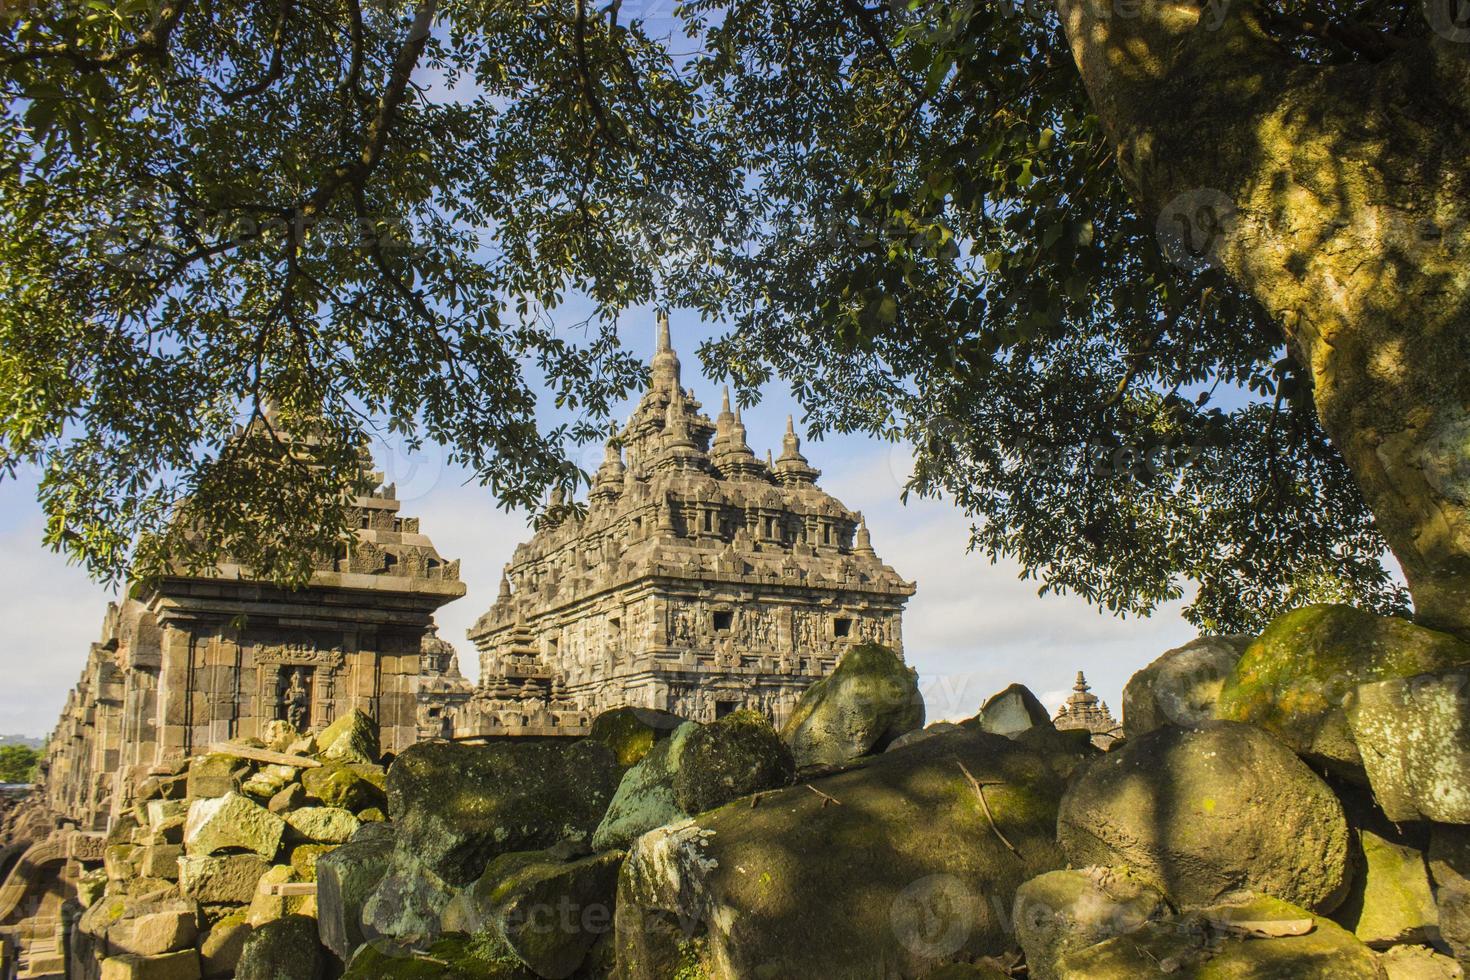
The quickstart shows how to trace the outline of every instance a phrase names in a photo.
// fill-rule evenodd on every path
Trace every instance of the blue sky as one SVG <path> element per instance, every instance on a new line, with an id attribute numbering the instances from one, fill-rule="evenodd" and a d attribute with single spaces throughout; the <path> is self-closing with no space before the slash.
<path id="1" fill-rule="evenodd" d="M 823 473 L 820 484 L 850 507 L 865 512 L 878 554 L 919 587 L 904 618 L 907 657 L 919 670 L 931 720 L 971 716 L 985 697 L 1013 682 L 1025 683 L 1053 708 L 1065 697 L 1077 669 L 1085 669 L 1096 691 L 1119 714 L 1121 688 L 1133 671 L 1196 634 L 1171 605 L 1146 620 L 1118 620 L 1071 596 L 1036 596 L 1037 583 L 1019 581 L 1016 567 L 967 552 L 969 521 L 946 501 L 899 501 L 909 469 L 909 449 L 859 436 L 833 435 L 819 442 L 803 441 L 806 454 Z M 22 471 L 19 480 L 0 483 L 0 636 L 0 733 L 42 734 L 50 730 L 98 632 L 110 593 L 89 580 L 83 571 L 41 547 L 42 518 L 34 499 L 35 473 Z M 378 465 L 397 486 L 405 515 L 417 515 L 443 555 L 460 559 L 469 595 L 440 611 L 440 634 L 458 648 L 466 675 L 477 676 L 477 662 L 464 632 L 495 598 L 500 569 L 518 542 L 529 536 L 525 513 L 504 513 L 463 469 L 447 465 L 437 446 L 410 456 L 399 446 L 377 441 L 373 448 Z M 700 324 L 696 315 L 675 310 L 671 315 L 675 345 L 683 360 L 685 386 L 693 386 L 708 413 L 718 409 L 719 387 L 703 379 L 695 349 L 701 341 L 722 331 L 719 324 Z M 800 414 L 787 389 L 774 383 L 744 416 L 753 449 L 778 451 L 787 413 Z M 635 308 L 618 321 L 621 340 L 646 359 L 653 347 L 653 310 Z M 595 470 L 602 457 L 601 446 L 588 446 L 576 456 L 584 469 Z M 574 324 L 584 315 L 570 308 L 556 312 L 556 321 Z"/>

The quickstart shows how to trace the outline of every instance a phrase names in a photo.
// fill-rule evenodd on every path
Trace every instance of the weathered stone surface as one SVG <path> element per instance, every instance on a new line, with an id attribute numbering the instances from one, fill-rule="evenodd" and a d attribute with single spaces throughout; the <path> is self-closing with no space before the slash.
<path id="1" fill-rule="evenodd" d="M 399 849 L 454 886 L 474 881 L 495 854 L 548 847 L 566 838 L 587 839 L 598 825 L 615 790 L 620 772 L 612 752 L 602 743 L 583 740 L 567 746 L 547 743 L 505 742 L 481 746 L 421 742 L 399 756 L 388 775 L 388 801 Z"/>
<path id="2" fill-rule="evenodd" d="M 358 769 L 346 764 L 334 764 L 304 771 L 302 784 L 306 796 L 327 805 L 341 807 L 355 813 L 366 808 L 386 806 L 385 781 L 375 782 L 371 777 L 371 772 L 378 767 Z"/>
<path id="3" fill-rule="evenodd" d="M 1025 952 L 1028 976 L 1034 980 L 1055 980 L 1058 974 L 1057 965 L 1064 955 L 1096 944 L 1171 914 L 1168 904 L 1155 888 L 1120 871 L 1104 868 L 1052 871 L 1027 881 L 1017 890 L 1013 914 L 1017 942 Z"/>
<path id="4" fill-rule="evenodd" d="M 1354 933 L 1359 940 L 1378 949 L 1403 943 L 1416 944 L 1437 940 L 1439 935 L 1438 914 L 1432 893 L 1424 855 L 1421 850 L 1392 841 L 1365 827 L 1356 832 L 1360 853 L 1349 894 L 1332 918 Z"/>
<path id="5" fill-rule="evenodd" d="M 1470 664 L 1458 668 L 1364 684 L 1350 695 L 1346 709 L 1350 729 L 1360 751 L 1374 796 L 1389 819 L 1398 822 L 1425 819 L 1447 823 L 1470 824 Z"/>
<path id="6" fill-rule="evenodd" d="M 673 769 L 673 788 L 676 801 L 683 810 L 692 814 L 715 808 L 750 793 L 789 785 L 795 770 L 792 754 L 764 716 L 750 710 L 741 710 L 694 730 L 685 740 L 678 765 Z"/>
<path id="7" fill-rule="evenodd" d="M 960 730 L 961 726 L 957 723 L 940 721 L 931 723 L 923 728 L 914 730 L 900 736 L 888 745 L 884 751 L 888 753 L 937 735 Z"/>
<path id="8" fill-rule="evenodd" d="M 1050 715 L 1047 710 L 1029 689 L 1020 684 L 1013 684 L 987 699 L 976 716 L 963 722 L 964 726 L 999 735 L 1012 736 L 1036 726 L 1051 727 Z"/>
<path id="9" fill-rule="evenodd" d="M 198 912 L 193 902 L 174 900 L 146 904 L 131 908 L 107 930 L 107 942 L 110 951 L 148 956 L 192 948 L 199 929 Z"/>
<path id="10" fill-rule="evenodd" d="M 240 783 L 240 773 L 248 771 L 248 764 L 238 757 L 225 754 L 209 754 L 192 759 L 189 765 L 186 787 L 187 796 L 192 800 L 219 797 L 238 790 Z"/>
<path id="11" fill-rule="evenodd" d="M 680 763 L 684 746 L 689 736 L 699 729 L 698 723 L 688 722 L 681 726 L 670 738 L 657 742 L 649 752 L 623 776 L 603 818 L 592 837 L 592 846 L 600 851 L 625 848 L 640 835 L 656 827 L 685 818 L 689 815 L 678 805 L 673 788 L 673 773 Z"/>
<path id="12" fill-rule="evenodd" d="M 316 867 L 321 857 L 335 849 L 336 845 L 327 844 L 308 843 L 296 846 L 291 851 L 289 862 L 300 881 L 316 881 Z"/>
<path id="13" fill-rule="evenodd" d="M 1123 691 L 1122 724 L 1126 737 L 1135 738 L 1166 724 L 1189 727 L 1216 719 L 1218 698 L 1225 682 L 1253 638 L 1247 635 L 1203 636 L 1164 653 L 1130 678 Z"/>
<path id="14" fill-rule="evenodd" d="M 1054 773 L 1062 779 L 1069 779 L 1081 766 L 1102 753 L 1093 740 L 1093 733 L 1084 729 L 1061 730 L 1048 726 L 1037 726 L 1014 735 L 1013 740 L 1032 751 L 1038 752 L 1047 759 Z"/>
<path id="15" fill-rule="evenodd" d="M 258 927 L 292 914 L 302 914 L 305 901 L 305 896 L 290 896 L 270 894 L 270 886 L 296 882 L 300 880 L 294 868 L 288 865 L 276 865 L 269 868 L 260 878 L 246 913 L 247 923 L 252 927 Z"/>
<path id="16" fill-rule="evenodd" d="M 344 963 L 365 940 L 361 924 L 363 906 L 388 869 L 393 849 L 392 829 L 383 824 L 371 824 L 361 828 L 351 841 L 320 857 L 316 864 L 317 900 L 320 941 Z"/>
<path id="17" fill-rule="evenodd" d="M 179 861 L 179 887 L 182 894 L 189 898 L 202 903 L 226 903 L 245 904 L 252 900 L 261 877 L 270 867 L 269 862 L 254 854 L 233 854 L 217 856 L 186 856 Z"/>
<path id="18" fill-rule="evenodd" d="M 240 794 L 233 792 L 216 799 L 195 801 L 190 808 L 184 832 L 184 846 L 186 853 L 192 856 L 210 855 L 229 850 L 250 850 L 270 861 L 279 850 L 285 823 L 281 818 Z"/>
<path id="19" fill-rule="evenodd" d="M 1401 945 L 1390 948 L 1380 955 L 1379 962 L 1386 974 L 1386 980 L 1464 980 L 1464 969 L 1451 958 L 1425 946 Z"/>
<path id="20" fill-rule="evenodd" d="M 291 783 L 270 798 L 266 805 L 270 812 L 280 815 L 303 804 L 305 797 L 304 787 L 299 783 Z"/>
<path id="21" fill-rule="evenodd" d="M 263 800 L 268 800 L 297 780 L 299 772 L 298 768 L 282 765 L 264 765 L 241 784 L 240 791 L 245 794 Z"/>
<path id="22" fill-rule="evenodd" d="M 1219 718 L 1253 724 L 1268 730 L 1295 751 L 1350 778 L 1362 780 L 1362 758 L 1348 728 L 1344 705 L 1350 693 L 1364 683 L 1407 677 L 1470 662 L 1470 645 L 1453 637 L 1394 617 L 1382 617 L 1344 605 L 1316 605 L 1299 608 L 1277 618 L 1249 645 L 1222 688 L 1218 702 Z"/>
<path id="23" fill-rule="evenodd" d="M 877 962 L 895 975 L 916 976 L 944 963 L 1004 952 L 1012 944 L 1007 921 L 1015 890 L 1023 881 L 1062 866 L 1064 857 L 1055 843 L 1055 822 L 1062 786 L 1042 757 L 1003 737 L 969 731 L 941 735 L 809 784 L 763 794 L 757 807 L 735 804 L 647 833 L 634 844 L 620 877 L 616 916 L 619 970 L 630 980 L 670 976 L 668 953 L 679 956 L 667 924 L 680 922 L 706 943 L 704 957 L 711 976 L 833 977 L 869 975 Z M 993 824 L 961 767 L 982 782 Z M 1019 851 L 1007 849 L 1001 834 Z"/>
<path id="24" fill-rule="evenodd" d="M 604 743 L 613 751 L 619 766 L 624 769 L 630 768 L 647 755 L 657 741 L 667 738 L 683 723 L 683 719 L 667 711 L 636 707 L 625 706 L 603 712 L 593 719 L 587 738 Z"/>
<path id="25" fill-rule="evenodd" d="M 400 944 L 421 944 L 431 941 L 439 935 L 442 913 L 456 895 L 456 888 L 401 849 L 401 844 L 392 854 L 385 873 L 368 895 L 362 906 L 361 921 L 363 934 L 369 941 L 381 938 Z"/>
<path id="26" fill-rule="evenodd" d="M 1207 905 L 1235 890 L 1259 891 L 1326 913 L 1342 900 L 1348 884 L 1348 831 L 1342 807 L 1329 788 L 1285 746 L 1259 728 L 1228 722 L 1214 722 L 1194 728 L 1161 727 L 1088 764 L 1074 779 L 1061 806 L 1057 835 L 1073 866 L 1126 866 L 1181 907 Z"/>
<path id="27" fill-rule="evenodd" d="M 101 962 L 100 980 L 200 980 L 199 957 L 194 949 L 149 956 L 126 954 L 108 957 Z"/>
<path id="28" fill-rule="evenodd" d="M 421 953 L 397 948 L 385 943 L 360 947 L 349 966 L 342 980 L 538 980 L 506 947 L 481 937 L 443 936 Z M 590 975 L 587 980 L 598 980 Z"/>
<path id="29" fill-rule="evenodd" d="M 338 718 L 316 737 L 317 751 L 323 760 L 347 763 L 376 764 L 379 756 L 379 732 L 377 723 L 363 712 L 355 709 Z"/>
<path id="30" fill-rule="evenodd" d="M 104 870 L 108 880 L 112 882 L 121 882 L 129 880 L 137 874 L 137 868 L 134 859 L 134 854 L 138 849 L 132 844 L 114 844 L 106 847 L 104 851 Z"/>
<path id="31" fill-rule="evenodd" d="M 567 861 L 548 851 L 503 854 L 491 861 L 483 876 L 448 904 L 440 922 L 446 932 L 486 933 L 499 939 L 538 976 L 550 980 L 563 980 L 579 970 L 595 942 L 612 929 L 618 872 L 624 857 L 623 852 L 609 852 Z"/>
<path id="32" fill-rule="evenodd" d="M 360 821 L 348 810 L 336 807 L 323 806 L 319 807 L 305 807 L 286 813 L 285 820 L 290 829 L 307 841 L 321 843 L 341 843 L 347 841 L 360 826 Z"/>
<path id="33" fill-rule="evenodd" d="M 1429 873 L 1433 884 L 1442 941 L 1461 962 L 1470 962 L 1470 828 L 1462 825 L 1437 825 L 1432 828 L 1427 856 Z"/>
<path id="34" fill-rule="evenodd" d="M 325 971 L 325 957 L 317 939 L 316 921 L 306 916 L 290 915 L 253 929 L 244 942 L 237 968 L 236 980 L 320 980 Z"/>
<path id="35" fill-rule="evenodd" d="M 797 766 L 838 764 L 874 752 L 880 752 L 897 737 L 924 725 L 924 704 L 917 685 L 917 675 L 892 651 L 876 644 L 862 644 L 847 651 L 832 675 L 813 684 L 801 697 L 781 733 L 792 751 Z"/>
<path id="36" fill-rule="evenodd" d="M 1383 980 L 1375 954 L 1335 923 L 1285 902 L 1264 896 L 1258 896 L 1233 904 L 1212 906 L 1177 919 L 1149 922 L 1128 933 L 1064 956 L 1058 964 L 1057 980 L 1136 980 L 1166 975 L 1179 980 L 1276 980 Z M 1230 921 L 1264 925 L 1283 922 L 1285 928 L 1310 919 L 1310 930 L 1305 934 L 1263 939 L 1222 926 Z"/>
<path id="37" fill-rule="evenodd" d="M 178 859 L 183 856 L 183 848 L 176 844 L 149 844 L 141 849 L 141 855 L 138 861 L 139 873 L 147 877 L 178 880 Z"/>
<path id="38" fill-rule="evenodd" d="M 246 939 L 249 935 L 251 928 L 244 913 L 232 913 L 217 920 L 210 926 L 199 947 L 202 976 L 208 980 L 233 977 Z"/>

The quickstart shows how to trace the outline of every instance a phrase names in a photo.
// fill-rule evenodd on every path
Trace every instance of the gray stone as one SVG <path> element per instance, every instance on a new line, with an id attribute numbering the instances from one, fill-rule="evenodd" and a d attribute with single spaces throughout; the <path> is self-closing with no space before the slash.
<path id="1" fill-rule="evenodd" d="M 1021 684 L 1013 684 L 987 699 L 976 716 L 963 723 L 968 727 L 974 727 L 986 732 L 1011 737 L 1034 727 L 1052 727 L 1050 716 L 1046 709 L 1030 690 Z"/>
<path id="2" fill-rule="evenodd" d="M 1348 701 L 1347 715 L 1352 734 L 1361 752 L 1367 776 L 1377 802 L 1389 820 L 1400 822 L 1425 819 L 1445 823 L 1470 824 L 1470 665 L 1406 678 L 1391 679 L 1360 685 Z"/>
<path id="3" fill-rule="evenodd" d="M 210 904 L 223 903 L 246 904 L 252 900 L 261 877 L 270 867 L 270 863 L 254 854 L 233 854 L 218 856 L 186 856 L 179 861 L 179 888 L 181 893 L 197 902 Z"/>
<path id="4" fill-rule="evenodd" d="M 280 847 L 285 824 L 280 817 L 241 795 L 233 792 L 215 799 L 199 800 L 191 805 L 184 832 L 184 846 L 186 853 L 192 856 L 206 856 L 229 850 L 250 850 L 268 860 L 273 859 Z"/>
<path id="5" fill-rule="evenodd" d="M 923 728 L 908 732 L 894 740 L 884 751 L 891 752 L 916 743 L 937 735 L 960 730 L 961 726 L 957 723 L 940 721 L 932 723 Z"/>
<path id="6" fill-rule="evenodd" d="M 830 977 L 873 976 L 874 964 L 883 964 L 886 976 L 919 976 L 940 963 L 1002 953 L 1012 946 L 1008 912 L 1021 882 L 1063 865 L 1065 859 L 1055 842 L 1056 813 L 1063 786 L 1042 757 L 1003 737 L 968 731 L 935 736 L 901 752 L 884 754 L 834 775 L 762 795 L 757 805 L 731 805 L 649 832 L 634 842 L 620 878 L 615 931 L 619 969 L 626 980 L 664 980 L 681 968 L 696 969 L 663 955 L 684 933 L 701 940 L 712 976 Z M 965 771 L 981 782 L 993 825 Z"/>
<path id="7" fill-rule="evenodd" d="M 319 940 L 344 963 L 365 940 L 361 925 L 363 905 L 386 873 L 393 849 L 392 833 L 379 833 L 377 828 L 387 825 L 370 824 L 361 829 L 353 839 L 319 858 L 316 865 Z"/>
<path id="8" fill-rule="evenodd" d="M 441 918 L 446 908 L 455 897 L 456 889 L 433 871 L 402 850 L 400 841 L 400 848 L 393 852 L 385 873 L 371 891 L 363 904 L 361 921 L 363 934 L 368 941 L 383 938 L 398 944 L 420 945 L 431 941 L 439 935 Z"/>
<path id="9" fill-rule="evenodd" d="M 495 854 L 545 848 L 567 838 L 587 840 L 602 819 L 621 775 L 612 751 L 601 743 L 584 740 L 567 745 L 518 741 L 476 746 L 445 743 L 420 743 L 400 754 L 388 775 L 388 801 L 399 850 L 453 886 L 475 881 Z"/>
<path id="10" fill-rule="evenodd" d="M 1299 907 L 1263 895 L 1204 908 L 1176 919 L 1152 921 L 1113 939 L 1068 954 L 1058 963 L 1057 980 L 1137 980 L 1165 975 L 1178 980 L 1215 980 L 1219 978 L 1255 980 L 1384 980 L 1375 954 L 1342 928 Z M 1306 934 L 1268 938 L 1252 933 L 1294 930 L 1304 923 Z"/>
<path id="11" fill-rule="evenodd" d="M 294 833 L 308 841 L 323 843 L 341 843 L 349 840 L 362 824 L 350 811 L 336 807 L 318 807 L 305 807 L 285 813 L 285 821 Z"/>
<path id="12" fill-rule="evenodd" d="M 1217 700 L 1226 680 L 1253 637 L 1246 635 L 1202 636 L 1182 646 L 1167 651 L 1131 677 L 1124 689 L 1122 703 L 1124 735 L 1134 739 L 1165 724 L 1190 727 L 1216 719 Z"/>
<path id="13" fill-rule="evenodd" d="M 1068 953 L 1091 946 L 1171 914 L 1168 904 L 1157 890 L 1122 871 L 1098 867 L 1048 872 L 1026 882 L 1016 892 L 1013 915 L 1017 942 L 1025 952 L 1028 976 L 1034 980 L 1056 980 L 1059 960 Z"/>
<path id="14" fill-rule="evenodd" d="M 318 942 L 316 921 L 306 916 L 290 915 L 253 929 L 244 941 L 236 973 L 236 980 L 320 980 L 325 973 L 326 959 Z"/>
<path id="15" fill-rule="evenodd" d="M 1464 980 L 1464 969 L 1452 959 L 1424 946 L 1408 945 L 1399 945 L 1386 950 L 1379 958 L 1379 964 L 1383 967 L 1387 980 Z"/>
<path id="16" fill-rule="evenodd" d="M 1458 825 L 1436 825 L 1431 829 L 1427 860 L 1436 903 L 1442 942 L 1461 962 L 1470 962 L 1470 827 Z"/>
<path id="17" fill-rule="evenodd" d="M 924 704 L 917 685 L 917 675 L 890 649 L 874 644 L 863 644 L 849 649 L 831 675 L 815 683 L 800 698 L 781 732 L 799 767 L 840 764 L 864 755 L 883 751 L 895 738 L 924 725 Z"/>
<path id="18" fill-rule="evenodd" d="M 689 816 L 678 804 L 673 790 L 673 772 L 679 765 L 685 740 L 699 728 L 698 723 L 688 721 L 669 738 L 655 743 L 650 751 L 623 776 L 603 818 L 592 837 L 592 846 L 598 850 L 626 848 L 639 836 L 657 827 L 683 819 Z"/>
<path id="19" fill-rule="evenodd" d="M 1258 728 L 1231 722 L 1215 722 L 1189 729 L 1168 726 L 1149 733 L 1089 763 L 1073 780 L 1061 805 L 1057 834 L 1072 866 L 1125 866 L 1164 893 L 1177 906 L 1206 906 L 1239 889 L 1262 892 L 1320 912 L 1331 911 L 1344 897 L 1348 883 L 1349 836 L 1343 809 L 1331 790 L 1284 745 Z"/>

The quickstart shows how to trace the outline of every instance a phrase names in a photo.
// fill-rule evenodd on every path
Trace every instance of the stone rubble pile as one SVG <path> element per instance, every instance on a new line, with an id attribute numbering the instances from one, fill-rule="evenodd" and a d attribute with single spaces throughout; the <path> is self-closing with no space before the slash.
<path id="1" fill-rule="evenodd" d="M 1470 957 L 1470 644 L 1414 625 L 1339 606 L 1313 606 L 1281 616 L 1258 637 L 1205 638 L 1165 654 L 1131 680 L 1124 695 L 1126 738 L 1101 751 L 1086 730 L 1058 730 L 1029 690 L 1008 687 L 967 720 L 926 726 L 915 674 L 883 646 L 856 646 L 829 677 L 809 688 L 779 733 L 758 713 L 739 711 L 704 724 L 630 707 L 600 715 L 586 739 L 415 744 L 382 772 L 366 719 L 283 751 L 323 761 L 308 768 L 244 757 L 201 757 L 166 781 L 117 838 L 82 925 L 104 977 L 447 978 L 675 980 L 814 977 L 934 980 L 1023 976 L 1045 980 L 1355 978 L 1450 980 Z"/>

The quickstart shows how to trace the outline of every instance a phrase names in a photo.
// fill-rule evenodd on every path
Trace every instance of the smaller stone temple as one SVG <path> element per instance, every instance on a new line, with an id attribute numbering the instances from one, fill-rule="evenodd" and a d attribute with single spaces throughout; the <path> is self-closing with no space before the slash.
<path id="1" fill-rule="evenodd" d="M 901 611 L 916 588 L 878 558 L 863 517 L 820 488 L 789 418 L 779 457 L 762 459 L 751 449 L 740 413 L 726 400 L 714 420 L 703 414 L 693 390 L 683 387 L 666 316 L 660 316 L 650 384 L 625 428 L 607 443 L 604 462 L 594 477 L 584 513 L 555 498 L 531 540 L 517 547 L 504 572 L 496 601 L 468 633 L 481 655 L 480 686 L 471 699 L 455 707 L 451 729 L 457 738 L 581 733 L 596 712 L 624 705 L 668 710 L 688 719 L 709 721 L 740 708 L 754 708 L 780 724 L 805 688 L 831 672 L 844 652 L 855 643 L 874 640 L 902 652 Z"/>
<path id="2" fill-rule="evenodd" d="M 1108 706 L 1092 693 L 1083 671 L 1079 670 L 1072 693 L 1064 704 L 1060 706 L 1053 720 L 1054 727 L 1060 730 L 1086 730 L 1092 733 L 1092 741 L 1099 748 L 1106 750 L 1122 736 L 1121 725 L 1112 717 Z"/>
<path id="3" fill-rule="evenodd" d="M 467 699 L 473 687 L 460 674 L 451 648 L 434 633 L 434 611 L 465 593 L 457 561 L 443 560 L 414 517 L 402 516 L 395 492 L 365 461 L 363 492 L 352 502 L 357 525 L 352 542 L 336 555 L 321 555 L 307 587 L 291 592 L 253 578 L 247 569 L 225 562 L 210 576 L 167 576 L 152 589 L 133 588 L 126 599 L 109 605 L 98 642 L 92 645 L 80 679 L 69 695 L 42 764 L 42 780 L 49 810 L 87 830 L 103 830 L 130 805 L 134 789 L 144 780 L 223 740 L 256 736 L 273 720 L 285 720 L 302 730 L 318 730 L 355 708 L 379 721 L 383 751 L 395 754 L 421 738 L 441 734 L 444 705 Z"/>

